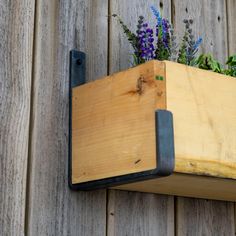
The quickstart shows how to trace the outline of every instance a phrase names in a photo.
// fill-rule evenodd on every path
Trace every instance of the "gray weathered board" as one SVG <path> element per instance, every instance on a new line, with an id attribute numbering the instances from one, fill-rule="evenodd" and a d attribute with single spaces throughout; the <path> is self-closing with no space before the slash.
<path id="1" fill-rule="evenodd" d="M 186 17 L 194 18 L 194 30 L 197 36 L 202 35 L 204 42 L 200 51 L 210 51 L 223 62 L 228 54 L 236 53 L 236 31 L 234 26 L 236 18 L 236 0 L 95 0 L 84 0 L 52 1 L 40 0 L 35 1 L 23 0 L 0 0 L 0 56 L 0 162 L 0 235 L 41 235 L 78 235 L 82 236 L 107 235 L 125 236 L 188 235 L 235 235 L 235 227 L 234 204 L 232 203 L 150 194 L 110 190 L 90 192 L 72 192 L 67 187 L 68 119 L 68 61 L 70 49 L 77 48 L 87 53 L 87 80 L 93 80 L 110 73 L 129 68 L 131 57 L 127 54 L 131 49 L 115 19 L 108 16 L 117 13 L 133 29 L 140 14 L 151 20 L 150 6 L 154 5 L 161 8 L 164 16 L 171 18 L 179 33 L 183 28 L 181 21 Z M 152 17 L 152 24 L 156 23 Z"/>
<path id="2" fill-rule="evenodd" d="M 11 235 L 24 235 L 24 230 L 26 199 L 26 184 L 27 168 L 28 150 L 29 128 L 31 93 L 32 56 L 34 16 L 34 0 L 14 1 L 16 0 L 9 1 L 1 0 L 0 3 L 0 236 Z"/>

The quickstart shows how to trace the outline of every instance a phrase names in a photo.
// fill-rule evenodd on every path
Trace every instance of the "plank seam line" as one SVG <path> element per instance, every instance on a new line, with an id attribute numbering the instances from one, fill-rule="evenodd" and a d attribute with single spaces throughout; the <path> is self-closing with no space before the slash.
<path id="1" fill-rule="evenodd" d="M 107 0 L 108 5 L 107 14 L 108 12 L 107 23 L 108 24 L 107 27 L 108 27 L 107 34 L 107 75 L 111 74 L 110 73 L 110 68 L 111 70 L 110 66 L 111 52 L 110 48 L 111 40 L 111 25 L 112 21 L 111 10 L 111 1 L 109 0 Z"/>
<path id="2" fill-rule="evenodd" d="M 108 232 L 109 234 L 108 230 L 109 226 L 108 225 L 109 219 L 108 221 L 109 213 L 109 191 L 110 190 L 106 189 L 106 210 L 105 208 L 106 212 L 106 224 L 105 231 L 106 229 L 105 234 L 107 236 L 108 236 Z"/>
<path id="3" fill-rule="evenodd" d="M 177 236 L 178 236 L 178 197 L 176 196 L 174 196 L 174 235 Z"/>
<path id="4" fill-rule="evenodd" d="M 229 14 L 228 9 L 228 0 L 225 0 L 225 6 L 226 10 L 225 8 L 226 13 L 225 11 L 226 15 L 226 30 L 227 44 L 227 57 L 231 56 L 230 55 L 230 48 L 229 43 L 230 45 L 229 34 L 229 19 L 228 12 Z"/>
<path id="5" fill-rule="evenodd" d="M 33 135 L 34 117 L 33 113 L 34 109 L 34 84 L 35 60 L 36 45 L 37 23 L 37 10 L 38 0 L 34 0 L 34 16 L 33 29 L 32 56 L 31 77 L 31 83 L 30 102 L 29 123 L 28 145 L 27 166 L 26 170 L 27 170 L 26 175 L 26 179 L 25 200 L 25 213 L 24 226 L 25 236 L 29 235 L 28 234 L 29 220 L 29 212 L 30 192 L 31 179 L 30 172 L 32 165 L 31 159 L 32 153 L 32 137 Z"/>
<path id="6" fill-rule="evenodd" d="M 175 24 L 174 19 L 175 21 L 175 7 L 174 0 L 172 0 L 170 1 L 171 7 L 171 22 L 174 27 Z"/>

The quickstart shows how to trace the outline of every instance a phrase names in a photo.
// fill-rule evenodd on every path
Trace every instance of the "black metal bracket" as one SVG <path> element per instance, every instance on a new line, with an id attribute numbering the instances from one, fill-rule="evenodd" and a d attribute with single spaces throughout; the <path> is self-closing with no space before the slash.
<path id="1" fill-rule="evenodd" d="M 68 183 L 70 188 L 74 190 L 74 186 L 72 183 L 72 88 L 79 86 L 85 83 L 86 79 L 85 78 L 85 64 L 86 56 L 84 52 L 81 52 L 76 50 L 72 50 L 70 51 L 69 72 L 69 138 L 68 157 Z"/>
<path id="2" fill-rule="evenodd" d="M 69 102 L 69 173 L 69 185 L 72 190 L 90 190 L 111 187 L 134 182 L 147 180 L 171 175 L 173 173 L 175 165 L 174 140 L 173 121 L 173 116 L 171 112 L 166 110 L 157 110 L 154 115 L 156 130 L 155 128 L 156 138 L 156 150 L 157 166 L 155 169 L 136 173 L 119 176 L 92 181 L 76 184 L 72 184 L 72 146 L 71 139 L 72 122 L 71 118 L 72 110 L 72 88 L 81 85 L 85 83 L 85 54 L 76 50 L 72 50 L 70 54 L 70 79 Z"/>

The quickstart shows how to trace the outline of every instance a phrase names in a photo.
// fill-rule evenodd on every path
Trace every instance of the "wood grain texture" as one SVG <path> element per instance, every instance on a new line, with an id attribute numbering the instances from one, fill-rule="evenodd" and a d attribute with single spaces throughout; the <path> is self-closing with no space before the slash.
<path id="1" fill-rule="evenodd" d="M 110 14 L 118 14 L 122 19 L 127 26 L 134 32 L 137 30 L 136 27 L 139 15 L 143 15 L 148 22 L 150 22 L 150 26 L 154 27 L 156 20 L 150 8 L 152 5 L 162 10 L 163 16 L 170 18 L 171 14 L 171 0 L 136 0 L 129 1 L 125 0 L 110 0 Z M 110 73 L 112 73 L 129 68 L 132 64 L 132 58 L 131 54 L 133 53 L 132 49 L 119 24 L 116 19 L 111 19 L 110 36 L 109 49 L 110 47 L 110 60 L 109 58 L 110 66 Z"/>
<path id="2" fill-rule="evenodd" d="M 172 195 L 198 198 L 218 200 L 227 201 L 232 201 L 236 202 L 236 181 L 231 179 L 216 178 L 203 176 L 199 176 L 188 174 L 175 173 L 170 176 L 166 177 L 153 179 L 144 181 L 131 183 L 113 187 L 113 189 L 127 190 L 132 191 L 146 192 Z"/>
<path id="3" fill-rule="evenodd" d="M 37 3 L 36 32 L 36 41 L 34 59 L 34 77 L 33 118 L 31 148 L 30 184 L 28 222 L 28 235 L 104 235 L 106 228 L 106 191 L 92 192 L 73 192 L 69 190 L 68 183 L 68 136 L 69 108 L 68 104 L 69 94 L 69 51 L 74 47 L 89 53 L 87 65 L 87 80 L 93 79 L 97 76 L 106 75 L 107 69 L 107 65 L 106 61 L 107 55 L 107 14 L 108 4 L 106 0 L 101 0 L 95 1 L 91 0 L 67 1 L 53 1 L 39 0 Z M 97 62 L 103 60 L 101 64 Z"/>
<path id="4" fill-rule="evenodd" d="M 113 212 L 112 206 L 115 206 L 118 216 L 109 218 L 108 223 L 108 235 L 127 235 L 131 236 L 142 235 L 174 235 L 174 224 L 172 219 L 174 218 L 174 199 L 173 197 L 136 193 L 123 192 L 121 193 L 114 190 L 109 190 L 109 199 L 108 212 Z M 162 1 L 152 0 L 134 0 L 130 1 L 124 0 L 110 0 L 110 14 L 118 14 L 129 27 L 135 32 L 136 22 L 139 15 L 143 15 L 153 25 L 155 24 L 155 20 L 149 7 L 153 5 L 157 7 L 162 6 L 163 16 L 171 16 L 171 1 L 169 0 Z M 129 55 L 132 51 L 129 44 L 116 20 L 112 18 L 110 28 L 109 55 L 109 72 L 113 73 L 121 70 L 126 69 L 132 65 L 131 61 L 132 57 Z M 151 206 L 154 201 L 156 206 L 165 205 L 170 207 L 164 208 L 160 207 L 156 208 Z M 148 209 L 139 208 L 140 203 L 149 206 Z M 117 206 L 119 206 L 121 213 L 118 212 Z M 129 207 L 132 202 L 134 204 Z M 148 217 L 150 216 L 154 216 L 154 218 Z M 155 216 L 158 220 L 156 221 Z"/>
<path id="5" fill-rule="evenodd" d="M 235 104 L 236 98 L 236 81 L 233 77 L 222 75 L 204 70 L 175 63 L 166 61 L 166 82 L 167 104 L 167 109 L 173 113 L 174 123 L 175 157 L 176 157 L 175 168 L 176 172 L 210 176 L 236 179 L 236 108 Z"/>
<path id="6" fill-rule="evenodd" d="M 142 65 L 123 71 L 93 82 L 74 88 L 72 94 L 72 183 L 78 183 L 85 182 L 155 169 L 157 165 L 156 160 L 155 117 L 155 111 L 158 109 L 166 109 L 166 105 L 165 80 L 156 80 L 157 75 L 165 77 L 165 65 L 163 62 L 151 61 Z"/>
<path id="7" fill-rule="evenodd" d="M 233 203 L 229 202 L 225 202 L 202 200 L 196 199 L 182 198 L 177 199 L 177 212 L 176 212 L 178 220 L 177 235 L 181 236 L 183 235 L 200 236 L 198 235 L 217 236 L 223 236 L 221 235 L 233 236 L 235 235 L 234 220 L 234 216 Z"/>
<path id="8" fill-rule="evenodd" d="M 227 0 L 227 10 L 228 28 L 227 34 L 228 32 L 228 40 L 229 46 L 228 44 L 229 51 L 229 55 L 233 55 L 236 54 L 236 29 L 235 25 L 236 19 L 236 13 L 235 15 L 236 9 L 236 1 L 234 0 Z"/>
<path id="9" fill-rule="evenodd" d="M 203 39 L 203 43 L 199 51 L 206 53 L 211 53 L 222 63 L 224 63 L 228 52 L 227 37 L 227 28 L 226 5 L 226 0 L 173 0 L 173 6 L 174 24 L 178 37 L 183 37 L 184 28 L 183 19 L 188 18 L 194 19 L 193 30 L 197 37 L 201 36 Z"/>
<path id="10" fill-rule="evenodd" d="M 26 175 L 27 169 L 28 145 L 31 86 L 32 60 L 34 9 L 34 1 L 28 0 L 7 1 L 1 0 L 0 3 L 0 85 L 0 175 L 0 235 L 24 235 L 25 208 L 26 190 Z"/>
<path id="11" fill-rule="evenodd" d="M 154 236 L 161 235 L 170 236 L 174 235 L 174 211 L 173 198 L 169 196 L 153 194 L 147 194 L 130 192 L 120 191 L 110 191 L 108 205 L 108 236 L 122 236 L 126 235 L 131 236 Z"/>

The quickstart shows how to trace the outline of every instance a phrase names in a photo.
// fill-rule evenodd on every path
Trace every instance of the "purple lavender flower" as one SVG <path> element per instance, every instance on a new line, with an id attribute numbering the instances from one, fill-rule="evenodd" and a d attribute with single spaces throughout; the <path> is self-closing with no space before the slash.
<path id="1" fill-rule="evenodd" d="M 154 41 L 153 34 L 153 30 L 149 28 L 147 23 L 144 23 L 141 28 L 138 32 L 138 40 L 140 49 L 140 53 L 141 59 L 146 60 L 144 61 L 150 60 L 154 58 L 154 47 L 153 43 Z"/>
<path id="2" fill-rule="evenodd" d="M 170 25 L 168 21 L 169 20 L 163 19 L 162 20 L 162 36 L 163 44 L 166 49 L 169 48 L 169 31 Z"/>

